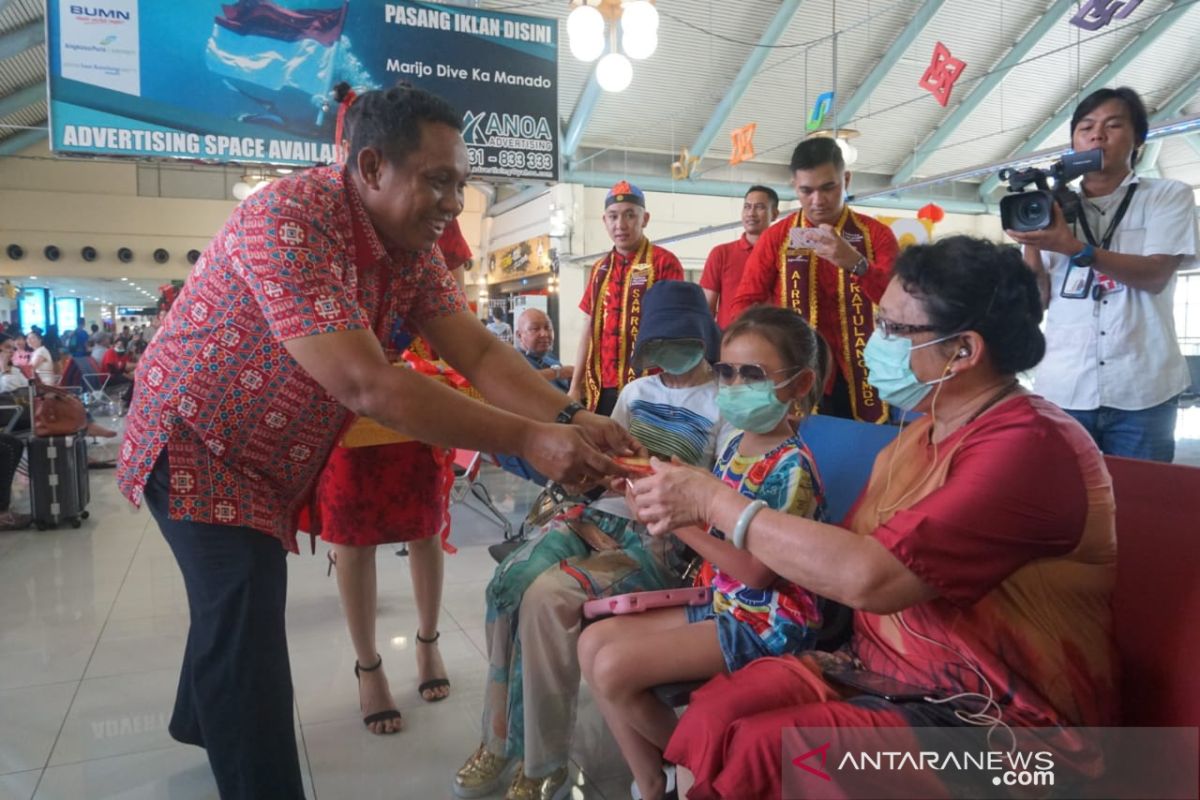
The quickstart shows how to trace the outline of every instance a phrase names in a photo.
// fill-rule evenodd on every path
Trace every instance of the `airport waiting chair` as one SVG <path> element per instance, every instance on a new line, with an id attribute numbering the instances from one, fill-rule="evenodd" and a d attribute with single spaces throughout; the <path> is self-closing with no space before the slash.
<path id="1" fill-rule="evenodd" d="M 483 516 L 490 516 L 503 528 L 505 539 L 513 538 L 512 524 L 508 519 L 496 506 L 486 486 L 480 479 L 482 456 L 478 451 L 458 449 L 455 453 L 453 469 L 455 476 L 455 482 L 450 494 L 450 504 L 464 503 L 469 496 L 473 496 L 482 506 L 484 510 L 467 504 Z"/>

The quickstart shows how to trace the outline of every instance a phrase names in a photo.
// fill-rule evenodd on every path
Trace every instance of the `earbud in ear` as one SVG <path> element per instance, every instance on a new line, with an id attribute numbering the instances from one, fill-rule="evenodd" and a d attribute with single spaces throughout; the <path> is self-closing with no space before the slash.
<path id="1" fill-rule="evenodd" d="M 965 346 L 958 351 L 958 358 L 965 358 L 969 356 L 969 351 Z"/>

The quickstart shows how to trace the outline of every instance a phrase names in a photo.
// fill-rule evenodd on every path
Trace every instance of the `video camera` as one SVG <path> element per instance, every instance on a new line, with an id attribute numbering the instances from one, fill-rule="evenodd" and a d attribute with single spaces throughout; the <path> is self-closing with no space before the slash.
<path id="1" fill-rule="evenodd" d="M 1068 224 L 1074 223 L 1081 212 L 1081 200 L 1066 184 L 1085 173 L 1101 170 L 1103 164 L 1103 151 L 1098 148 L 1078 153 L 1068 153 L 1047 169 L 1029 168 L 1021 170 L 1004 169 L 999 172 L 1000 180 L 1008 182 L 1009 193 L 999 202 L 1003 229 L 1024 232 L 1046 229 L 1053 223 L 1053 203 L 1059 205 Z M 1031 182 L 1039 188 L 1029 191 L 1023 191 Z M 1053 187 L 1048 183 L 1053 179 Z"/>

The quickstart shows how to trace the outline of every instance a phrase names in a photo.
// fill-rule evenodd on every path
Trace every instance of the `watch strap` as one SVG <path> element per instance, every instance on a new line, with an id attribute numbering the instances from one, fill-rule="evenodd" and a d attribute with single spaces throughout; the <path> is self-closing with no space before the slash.
<path id="1" fill-rule="evenodd" d="M 573 400 L 558 413 L 555 419 L 555 423 L 566 424 L 571 423 L 575 415 L 584 410 L 583 406 L 577 402 Z"/>
<path id="2" fill-rule="evenodd" d="M 1094 264 L 1095 258 L 1095 248 L 1091 243 L 1087 243 L 1081 250 L 1070 257 L 1071 263 L 1080 266 L 1090 267 Z"/>

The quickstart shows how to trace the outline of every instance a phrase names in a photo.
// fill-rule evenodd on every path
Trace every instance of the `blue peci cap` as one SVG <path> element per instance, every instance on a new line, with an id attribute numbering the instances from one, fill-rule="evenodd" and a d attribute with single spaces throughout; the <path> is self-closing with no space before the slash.
<path id="1" fill-rule="evenodd" d="M 648 343 L 659 340 L 695 339 L 704 342 L 706 360 L 714 362 L 720 359 L 721 333 L 714 320 L 702 288 L 698 284 L 675 280 L 664 280 L 653 284 L 643 298 L 641 323 L 631 360 L 633 368 L 639 371 L 646 367 L 641 362 Z"/>
<path id="2" fill-rule="evenodd" d="M 613 186 L 609 191 L 605 200 L 605 208 L 615 203 L 627 202 L 635 204 L 645 209 L 645 198 L 642 190 L 626 181 L 622 180 Z"/>

